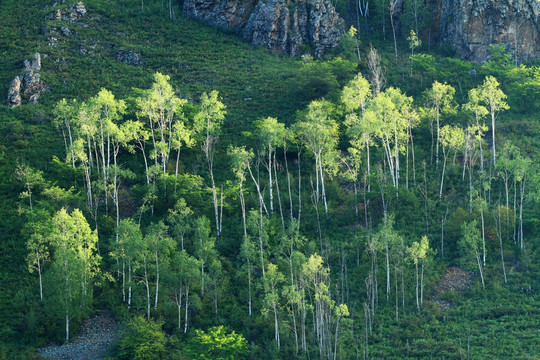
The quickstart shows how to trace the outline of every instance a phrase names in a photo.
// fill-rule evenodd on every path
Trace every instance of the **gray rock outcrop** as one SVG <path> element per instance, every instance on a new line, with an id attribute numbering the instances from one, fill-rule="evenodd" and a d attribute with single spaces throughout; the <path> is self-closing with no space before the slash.
<path id="1" fill-rule="evenodd" d="M 122 62 L 129 65 L 135 65 L 137 66 L 142 64 L 142 62 L 140 58 L 140 55 L 132 50 L 119 49 L 117 52 L 117 61 Z"/>
<path id="2" fill-rule="evenodd" d="M 21 97 L 20 93 L 21 87 L 21 83 L 20 79 L 17 75 L 12 81 L 10 85 L 10 87 L 8 91 L 8 96 L 7 100 L 8 106 L 12 107 L 16 107 L 20 105 L 21 101 Z"/>
<path id="3" fill-rule="evenodd" d="M 304 46 L 310 47 L 317 58 L 338 45 L 340 37 L 346 25 L 330 2 L 323 0 L 308 1 L 298 0 L 184 0 L 184 11 L 187 15 L 211 25 L 231 29 L 237 32 L 247 41 L 256 46 L 263 46 L 274 51 L 280 51 L 295 56 L 301 53 Z"/>
<path id="4" fill-rule="evenodd" d="M 87 10 L 83 2 L 79 2 L 73 3 L 71 7 L 63 9 L 56 9 L 46 17 L 46 19 L 53 20 L 63 20 L 72 23 L 81 18 L 87 15 Z M 53 6 L 57 6 L 57 2 Z"/>
<path id="5" fill-rule="evenodd" d="M 540 1 L 536 0 L 437 0 L 437 8 L 440 24 L 434 23 L 439 26 L 440 41 L 448 43 L 460 54 L 466 58 L 475 61 L 483 61 L 487 59 L 489 54 L 488 50 L 490 44 L 504 44 L 509 51 L 513 51 L 517 60 L 522 61 L 540 57 Z"/>
<path id="6" fill-rule="evenodd" d="M 211 26 L 216 26 L 231 29 L 239 32 L 246 25 L 259 0 L 185 0 L 183 7 L 184 13 Z"/>
<path id="7" fill-rule="evenodd" d="M 7 102 L 9 107 L 17 107 L 22 103 L 21 92 L 28 96 L 30 103 L 35 104 L 42 92 L 48 91 L 48 88 L 44 84 L 39 73 L 36 72 L 41 70 L 41 55 L 37 52 L 32 60 L 33 61 L 25 60 L 24 63 L 24 75 L 16 76 L 12 82 L 8 91 L 8 97 Z"/>

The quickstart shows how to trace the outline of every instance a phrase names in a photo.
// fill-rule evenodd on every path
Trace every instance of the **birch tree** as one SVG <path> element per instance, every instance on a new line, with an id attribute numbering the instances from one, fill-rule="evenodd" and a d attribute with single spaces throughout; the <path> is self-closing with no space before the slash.
<path id="1" fill-rule="evenodd" d="M 205 270 L 210 264 L 213 258 L 217 256 L 215 248 L 215 241 L 210 238 L 210 224 L 209 219 L 203 216 L 196 219 L 194 223 L 194 235 L 193 239 L 195 247 L 195 252 L 199 262 L 200 272 L 201 296 L 204 297 L 206 286 L 205 280 L 207 277 Z"/>
<path id="2" fill-rule="evenodd" d="M 458 244 L 462 250 L 467 256 L 467 258 L 475 258 L 479 271 L 483 288 L 485 288 L 483 273 L 483 268 L 481 264 L 480 257 L 481 259 L 480 249 L 481 239 L 480 232 L 477 225 L 477 221 L 475 219 L 469 223 L 465 223 L 461 225 L 462 235 L 461 239 Z"/>
<path id="3" fill-rule="evenodd" d="M 15 172 L 15 176 L 18 181 L 21 182 L 25 189 L 25 191 L 21 193 L 21 197 L 26 197 L 29 201 L 30 212 L 33 212 L 33 204 L 32 199 L 33 189 L 45 183 L 45 181 L 43 177 L 43 173 L 39 170 L 35 170 L 26 164 L 22 163 L 18 163 L 16 167 Z"/>
<path id="4" fill-rule="evenodd" d="M 214 164 L 215 146 L 218 140 L 223 122 L 226 113 L 224 104 L 220 101 L 218 92 L 214 90 L 208 94 L 204 92 L 201 97 L 200 108 L 194 119 L 194 130 L 202 137 L 201 147 L 204 154 L 210 176 L 212 189 L 215 218 L 217 239 L 219 240 L 221 232 L 217 193 L 214 176 L 213 166 Z"/>
<path id="5" fill-rule="evenodd" d="M 77 125 L 77 119 L 78 105 L 76 100 L 66 100 L 65 98 L 56 103 L 53 112 L 54 116 L 53 125 L 57 128 L 61 129 L 65 145 L 66 155 L 71 151 L 72 166 L 75 167 L 75 160 L 72 148 L 75 136 L 75 129 Z"/>
<path id="6" fill-rule="evenodd" d="M 435 119 L 436 125 L 436 169 L 439 170 L 439 153 L 440 131 L 441 113 L 452 111 L 452 103 L 455 92 L 455 89 L 451 86 L 445 83 L 440 83 L 436 81 L 432 84 L 432 88 L 427 91 L 427 95 L 429 104 L 428 107 L 432 110 L 431 113 Z"/>
<path id="7" fill-rule="evenodd" d="M 127 106 L 123 100 L 117 100 L 114 95 L 108 90 L 103 88 L 96 96 L 91 99 L 88 108 L 90 120 L 95 119 L 95 125 L 91 128 L 95 130 L 95 144 L 94 148 L 97 149 L 96 160 L 101 162 L 101 180 L 105 195 L 104 199 L 107 215 L 108 213 L 108 205 L 111 159 L 114 152 L 112 144 L 114 129 L 121 118 L 124 114 Z"/>
<path id="8" fill-rule="evenodd" d="M 184 199 L 180 198 L 176 203 L 173 208 L 169 209 L 168 214 L 167 221 L 170 225 L 170 228 L 174 237 L 176 241 L 180 240 L 180 248 L 183 252 L 184 248 L 184 242 L 186 235 L 192 228 L 190 217 L 194 214 L 194 211 L 189 207 Z"/>
<path id="9" fill-rule="evenodd" d="M 44 267 L 46 262 L 50 261 L 51 257 L 51 243 L 47 233 L 50 229 L 51 225 L 49 221 L 38 221 L 36 222 L 32 222 L 29 229 L 30 235 L 26 243 L 26 247 L 28 251 L 26 258 L 26 262 L 30 274 L 37 270 L 39 281 L 39 288 L 40 300 L 43 301 L 43 280 L 42 276 L 44 271 Z"/>
<path id="10" fill-rule="evenodd" d="M 369 179 L 370 173 L 370 144 L 375 132 L 375 123 L 368 121 L 373 118 L 363 116 L 368 102 L 372 94 L 369 82 L 359 74 L 344 87 L 341 100 L 343 102 L 348 113 L 346 117 L 345 124 L 347 128 L 346 132 L 350 139 L 350 146 L 348 150 L 351 156 L 350 168 L 357 176 L 360 163 L 360 154 L 362 150 L 366 151 L 367 176 Z M 355 176 L 355 196 L 357 185 Z"/>
<path id="11" fill-rule="evenodd" d="M 316 199 L 322 198 L 326 214 L 328 214 L 328 208 L 326 196 L 322 161 L 325 153 L 334 151 L 338 140 L 338 126 L 336 122 L 332 117 L 332 106 L 330 102 L 317 100 L 311 102 L 308 107 L 307 112 L 303 120 L 300 121 L 295 125 L 299 135 L 302 139 L 315 158 L 316 190 Z"/>
<path id="12" fill-rule="evenodd" d="M 151 225 L 148 229 L 145 238 L 149 246 L 149 250 L 152 252 L 155 262 L 155 293 L 154 310 L 157 310 L 160 290 L 160 266 L 165 268 L 171 251 L 174 247 L 174 242 L 168 235 L 168 227 L 161 221 L 156 224 Z"/>
<path id="13" fill-rule="evenodd" d="M 485 116 L 489 113 L 486 107 L 482 105 L 480 89 L 474 88 L 469 91 L 468 96 L 468 102 L 462 106 L 463 108 L 473 113 L 474 115 L 476 128 L 482 131 L 479 138 L 477 138 L 477 141 L 480 158 L 480 169 L 483 174 L 484 170 L 483 143 L 483 134 L 487 129 L 485 127 L 484 120 Z"/>
<path id="14" fill-rule="evenodd" d="M 446 125 L 441 129 L 440 134 L 444 160 L 443 167 L 441 175 L 439 195 L 439 202 L 442 198 L 442 193 L 444 181 L 445 171 L 448 157 L 452 151 L 456 152 L 461 149 L 464 144 L 465 140 L 465 134 L 463 130 L 459 127 L 455 127 L 448 125 Z"/>
<path id="15" fill-rule="evenodd" d="M 272 173 L 275 166 L 275 152 L 277 146 L 282 146 L 285 140 L 286 134 L 286 130 L 284 124 L 278 122 L 277 118 L 267 117 L 267 118 L 257 121 L 256 125 L 260 142 L 261 142 L 263 151 L 267 153 L 267 160 L 265 164 L 268 171 L 269 179 L 270 213 L 272 214 L 274 210 L 273 201 L 273 192 L 274 182 L 277 186 L 277 177 L 272 180 Z M 282 219 L 283 218 L 282 211 L 281 212 Z M 281 210 L 281 203 L 280 208 Z"/>
<path id="16" fill-rule="evenodd" d="M 167 166 L 171 151 L 176 148 L 179 152 L 182 144 L 190 141 L 183 123 L 183 117 L 182 108 L 187 102 L 187 100 L 178 98 L 169 82 L 171 78 L 158 72 L 154 74 L 154 82 L 151 89 L 145 91 L 142 97 L 137 99 L 137 105 L 139 110 L 138 115 L 147 119 L 150 128 L 150 132 L 153 146 L 153 155 L 156 167 L 160 167 L 164 175 L 167 173 Z"/>
<path id="17" fill-rule="evenodd" d="M 120 221 L 119 232 L 119 241 L 114 246 L 111 257 L 118 260 L 121 264 L 122 284 L 122 302 L 127 304 L 127 309 L 130 310 L 132 304 L 134 284 L 136 284 L 135 279 L 135 272 L 138 266 L 137 261 L 139 257 L 139 252 L 144 251 L 143 242 L 143 237 L 139 226 L 131 219 L 124 219 Z"/>
<path id="18" fill-rule="evenodd" d="M 409 118 L 413 115 L 412 104 L 412 98 L 405 95 L 399 89 L 389 88 L 370 101 L 365 114 L 366 121 L 377 125 L 376 136 L 380 141 L 384 149 L 384 153 L 393 184 L 397 192 L 399 186 L 400 170 L 400 153 L 404 151 L 407 141 L 408 129 L 410 125 Z"/>
<path id="19" fill-rule="evenodd" d="M 85 312 L 89 307 L 92 297 L 92 280 L 99 272 L 98 266 L 101 259 L 96 250 L 97 238 L 97 232 L 91 230 L 81 211 L 76 209 L 70 214 L 63 207 L 54 217 L 52 221 L 52 230 L 50 238 L 54 248 L 54 264 L 51 270 L 53 282 L 51 283 L 52 295 L 50 299 L 51 303 L 58 307 L 65 320 L 65 330 L 66 334 L 65 341 L 69 343 L 70 323 L 73 318 Z"/>
<path id="20" fill-rule="evenodd" d="M 199 266 L 198 261 L 184 250 L 174 252 L 171 258 L 170 271 L 166 272 L 167 286 L 170 294 L 169 298 L 173 299 L 177 307 L 177 313 L 178 321 L 177 328 L 182 330 L 182 310 L 184 310 L 184 323 L 183 332 L 186 333 L 188 329 L 189 312 L 190 306 L 193 300 L 191 300 L 195 295 L 194 289 L 198 282 L 199 277 L 198 270 Z"/>
<path id="21" fill-rule="evenodd" d="M 424 235 L 420 242 L 415 241 L 407 250 L 409 257 L 415 265 L 416 277 L 416 299 L 417 311 L 420 312 L 419 289 L 419 272 L 418 265 L 427 257 L 427 253 L 429 248 L 429 244 L 427 236 Z"/>
<path id="22" fill-rule="evenodd" d="M 280 305 L 280 300 L 278 288 L 279 284 L 284 281 L 284 277 L 275 264 L 269 263 L 267 265 L 266 278 L 264 279 L 265 293 L 264 303 L 263 314 L 268 315 L 268 313 L 272 312 L 274 319 L 274 339 L 279 350 L 280 346 L 280 340 L 279 329 L 278 312 Z"/>
<path id="23" fill-rule="evenodd" d="M 483 84 L 478 87 L 478 94 L 480 98 L 486 105 L 491 117 L 492 127 L 492 146 L 493 164 L 496 165 L 496 149 L 495 126 L 495 121 L 499 112 L 509 109 L 509 105 L 505 101 L 507 97 L 499 87 L 499 83 L 495 77 L 491 76 L 487 76 L 484 81 Z"/>
<path id="24" fill-rule="evenodd" d="M 386 81 L 381 63 L 381 59 L 376 49 L 371 46 L 367 58 L 367 66 L 371 73 L 370 78 L 370 82 L 372 86 L 373 91 L 373 95 L 376 96 L 381 92 L 385 85 Z"/>

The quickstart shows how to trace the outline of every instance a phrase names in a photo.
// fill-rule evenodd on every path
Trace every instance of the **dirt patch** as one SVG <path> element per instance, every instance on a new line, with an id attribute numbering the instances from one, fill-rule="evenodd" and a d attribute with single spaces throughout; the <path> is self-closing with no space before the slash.
<path id="1" fill-rule="evenodd" d="M 441 300 L 442 296 L 450 291 L 462 292 L 468 288 L 472 284 L 473 277 L 470 273 L 458 267 L 449 267 L 446 273 L 436 286 L 435 289 L 434 294 L 431 299 L 439 308 L 441 311 L 445 311 L 451 308 L 452 304 L 451 302 L 445 300 Z"/>
<path id="2" fill-rule="evenodd" d="M 81 325 L 77 334 L 72 342 L 68 344 L 57 345 L 53 344 L 38 350 L 38 354 L 46 359 L 54 359 L 61 360 L 65 359 L 76 360 L 98 360 L 102 359 L 101 355 L 110 348 L 111 345 L 119 338 L 120 334 L 116 320 L 108 313 L 103 313 L 88 319 L 84 320 Z"/>

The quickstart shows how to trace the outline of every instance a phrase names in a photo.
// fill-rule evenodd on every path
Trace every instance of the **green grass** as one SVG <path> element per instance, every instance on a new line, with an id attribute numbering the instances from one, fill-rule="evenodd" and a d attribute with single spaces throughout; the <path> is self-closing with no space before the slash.
<path id="1" fill-rule="evenodd" d="M 26 252 L 20 233 L 23 219 L 18 210 L 22 188 L 14 179 L 12 174 L 18 159 L 44 171 L 46 179 L 67 188 L 74 182 L 70 177 L 58 178 L 58 166 L 51 162 L 53 154 L 61 157 L 64 150 L 61 135 L 50 126 L 50 108 L 63 97 L 84 100 L 95 95 L 104 86 L 119 98 L 133 96 L 133 88 L 149 88 L 156 70 L 169 75 L 180 96 L 196 102 L 203 91 L 218 90 L 228 108 L 222 146 L 237 139 L 241 132 L 252 130 L 253 120 L 272 115 L 288 124 L 293 122 L 297 111 L 303 109 L 312 98 L 323 96 L 336 100 L 337 92 L 357 69 L 365 71 L 364 65 L 330 57 L 312 63 L 254 48 L 233 34 L 205 26 L 179 15 L 176 21 L 169 21 L 167 12 L 161 12 L 159 1 L 141 13 L 139 1 L 128 0 L 116 1 L 85 0 L 89 15 L 73 25 L 67 25 L 74 35 L 68 37 L 58 36 L 58 47 L 49 47 L 41 28 L 66 26 L 65 22 L 44 19 L 53 10 L 44 8 L 54 1 L 35 1 L 3 0 L 0 4 L 0 96 L 6 95 L 10 81 L 23 70 L 22 62 L 38 51 L 42 54 L 42 78 L 52 91 L 42 94 L 37 106 L 28 105 L 26 99 L 21 107 L 12 109 L 0 105 L 0 254 L 0 339 L 9 345 L 0 346 L 0 359 L 13 357 L 12 350 L 28 344 L 35 346 L 48 335 L 42 327 L 27 332 L 26 325 L 37 320 L 27 314 L 40 313 L 35 297 L 36 278 L 28 274 L 24 259 Z M 431 358 L 459 359 L 465 352 L 470 338 L 470 359 L 503 358 L 531 359 L 538 355 L 539 321 L 540 317 L 538 295 L 525 296 L 519 288 L 504 289 L 494 281 L 500 277 L 498 265 L 495 260 L 487 281 L 489 289 L 484 293 L 476 287 L 465 294 L 452 294 L 453 309 L 444 314 L 432 307 L 419 317 L 412 309 L 407 309 L 400 324 L 393 323 L 393 307 L 382 306 L 370 346 L 370 354 L 375 358 Z M 501 132 L 525 145 L 532 155 L 537 154 L 538 119 L 533 115 L 519 116 L 513 110 L 511 115 L 502 115 Z M 419 75 L 408 78 L 409 68 L 395 69 L 392 44 L 380 40 L 374 44 L 383 52 L 384 64 L 388 70 L 389 85 L 403 86 L 419 100 L 421 91 L 430 85 L 434 75 L 428 74 L 419 86 Z M 141 56 L 142 66 L 126 65 L 115 60 L 119 48 L 136 51 Z M 413 221 L 403 214 L 401 228 L 423 228 L 423 216 L 419 211 Z M 527 136 L 522 136 L 515 128 L 521 119 L 526 119 Z M 407 208 L 422 207 L 422 200 L 411 199 Z M 405 64 L 408 54 L 400 51 L 400 61 Z M 328 187 L 339 194 L 340 188 L 334 183 Z M 468 88 L 476 85 L 475 80 L 467 79 Z M 444 59 L 438 59 L 438 66 L 444 67 Z M 82 46 L 88 51 L 84 56 L 80 51 Z M 538 279 L 537 274 L 531 274 L 530 279 Z M 358 287 L 363 291 L 363 277 Z M 261 334 L 259 324 L 254 333 Z M 335 229 L 336 238 L 342 229 Z M 400 43 L 400 48 L 406 49 L 406 44 Z"/>

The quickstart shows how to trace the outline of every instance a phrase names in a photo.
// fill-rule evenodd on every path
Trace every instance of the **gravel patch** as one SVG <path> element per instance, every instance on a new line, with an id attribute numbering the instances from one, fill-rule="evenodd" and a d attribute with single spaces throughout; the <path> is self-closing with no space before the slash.
<path id="1" fill-rule="evenodd" d="M 120 332 L 116 320 L 108 313 L 102 313 L 92 318 L 83 320 L 77 334 L 71 343 L 59 345 L 52 344 L 38 350 L 38 354 L 46 359 L 67 360 L 101 360 L 102 356 L 120 336 Z"/>

